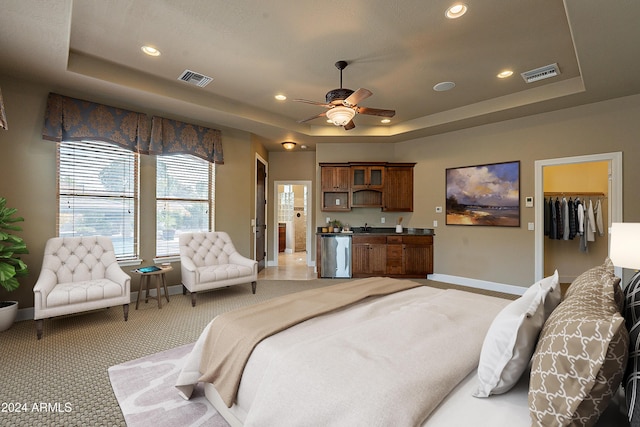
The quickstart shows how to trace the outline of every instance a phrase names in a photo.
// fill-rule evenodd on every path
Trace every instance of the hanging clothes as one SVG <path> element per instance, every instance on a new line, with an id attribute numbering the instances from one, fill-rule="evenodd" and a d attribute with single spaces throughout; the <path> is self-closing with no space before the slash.
<path id="1" fill-rule="evenodd" d="M 596 221 L 598 233 L 600 236 L 604 236 L 604 232 L 602 208 L 601 200 L 599 198 L 596 203 L 596 211 L 595 213 L 596 217 Z"/>
<path id="2" fill-rule="evenodd" d="M 549 238 L 552 239 L 557 239 L 557 210 L 555 209 L 555 205 L 553 201 L 550 197 L 549 202 L 549 206 L 551 219 L 550 224 L 550 229 Z"/>
<path id="3" fill-rule="evenodd" d="M 563 197 L 562 201 L 562 205 L 563 227 L 563 240 L 569 240 L 570 231 L 569 216 L 569 210 L 567 198 Z"/>
<path id="4" fill-rule="evenodd" d="M 556 220 L 557 230 L 556 239 L 562 239 L 563 229 L 562 205 L 561 201 L 557 197 L 555 203 L 556 216 L 557 222 Z"/>
<path id="5" fill-rule="evenodd" d="M 578 235 L 582 236 L 584 233 L 584 207 L 580 199 L 576 199 L 577 224 L 577 231 Z"/>
<path id="6" fill-rule="evenodd" d="M 576 211 L 574 203 L 574 202 L 571 197 L 568 202 L 569 222 L 569 240 L 573 240 L 577 233 L 576 220 Z"/>
<path id="7" fill-rule="evenodd" d="M 545 198 L 544 209 L 544 234 L 545 236 L 549 236 L 550 229 L 551 223 L 551 212 L 549 203 Z"/>
<path id="8" fill-rule="evenodd" d="M 587 220 L 585 228 L 587 236 L 587 241 L 595 241 L 596 223 L 592 201 L 590 198 L 587 211 Z"/>

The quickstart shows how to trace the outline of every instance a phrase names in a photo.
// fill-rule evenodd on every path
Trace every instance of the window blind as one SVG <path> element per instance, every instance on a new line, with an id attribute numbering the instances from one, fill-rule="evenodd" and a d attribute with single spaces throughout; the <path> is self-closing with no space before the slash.
<path id="1" fill-rule="evenodd" d="M 57 157 L 58 179 L 58 206 L 57 227 L 59 236 L 72 236 L 101 235 L 110 237 L 113 241 L 116 257 L 120 260 L 138 258 L 138 231 L 137 211 L 138 207 L 139 155 L 133 152 L 111 143 L 98 141 L 64 141 L 58 143 Z"/>
<path id="2" fill-rule="evenodd" d="M 214 222 L 215 178 L 215 168 L 214 164 L 194 156 L 185 154 L 156 156 L 156 257 L 162 257 L 179 255 L 178 237 L 181 232 L 206 231 L 211 230 Z"/>

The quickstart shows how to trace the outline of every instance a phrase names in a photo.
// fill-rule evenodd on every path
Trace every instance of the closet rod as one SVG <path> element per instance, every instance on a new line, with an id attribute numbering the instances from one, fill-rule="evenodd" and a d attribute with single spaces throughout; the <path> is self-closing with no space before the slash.
<path id="1" fill-rule="evenodd" d="M 574 196 L 578 196 L 599 197 L 605 197 L 605 193 L 601 192 L 544 192 L 544 196 L 547 197 L 547 196 L 551 197 L 556 196 L 565 196 L 569 195 Z"/>

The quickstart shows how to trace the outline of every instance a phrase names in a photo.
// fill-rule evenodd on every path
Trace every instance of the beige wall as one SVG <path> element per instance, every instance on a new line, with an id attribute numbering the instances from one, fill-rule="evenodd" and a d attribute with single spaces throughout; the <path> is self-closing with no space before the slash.
<path id="1" fill-rule="evenodd" d="M 33 288 L 41 267 L 43 250 L 47 239 L 56 236 L 56 144 L 42 139 L 41 135 L 47 94 L 52 91 L 66 94 L 60 89 L 0 76 L 0 83 L 6 108 L 9 130 L 0 130 L 0 195 L 7 199 L 8 206 L 18 208 L 18 214 L 24 217 L 22 237 L 31 253 L 23 258 L 29 267 L 30 275 L 20 281 L 22 287 L 11 293 L 0 289 L 0 300 L 12 299 L 18 300 L 21 308 L 33 306 Z M 250 224 L 254 203 L 254 160 L 256 151 L 267 154 L 260 142 L 252 139 L 249 133 L 231 129 L 220 128 L 222 132 L 225 164 L 217 166 L 216 211 L 215 229 L 229 232 L 236 247 L 243 255 L 252 257 L 253 237 Z M 155 239 L 155 157 L 142 155 L 140 177 L 141 182 L 140 207 L 140 255 L 144 264 L 153 263 Z M 113 100 L 101 100 L 90 95 L 74 93 L 69 95 L 124 108 L 132 107 L 114 104 Z M 167 276 L 169 284 L 180 284 L 179 263 L 174 263 L 174 271 Z M 133 275 L 132 290 L 138 290 L 139 278 Z M 136 111 L 157 114 L 161 112 L 135 108 Z M 165 117 L 173 117 L 169 112 L 164 112 Z M 174 117 L 182 121 L 186 118 Z M 207 126 L 216 127 L 214 123 Z"/>

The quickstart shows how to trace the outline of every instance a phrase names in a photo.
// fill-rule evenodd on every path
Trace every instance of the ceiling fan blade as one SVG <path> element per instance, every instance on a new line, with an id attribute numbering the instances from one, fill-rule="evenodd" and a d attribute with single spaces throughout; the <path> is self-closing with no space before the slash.
<path id="1" fill-rule="evenodd" d="M 374 108 L 362 107 L 358 107 L 358 110 L 357 108 L 359 114 L 364 114 L 377 116 L 388 117 L 393 117 L 395 114 L 395 110 L 380 109 Z"/>
<path id="2" fill-rule="evenodd" d="M 315 105 L 322 106 L 326 108 L 330 108 L 334 106 L 333 105 L 325 103 L 326 102 L 320 102 L 302 99 L 294 99 L 291 101 L 297 102 L 301 102 Z"/>
<path id="3" fill-rule="evenodd" d="M 344 127 L 345 130 L 349 130 L 355 128 L 355 122 L 354 124 L 353 120 L 350 120 Z"/>
<path id="4" fill-rule="evenodd" d="M 344 100 L 343 103 L 348 106 L 355 106 L 361 101 L 371 96 L 372 92 L 367 89 L 363 88 L 359 88 Z"/>
<path id="5" fill-rule="evenodd" d="M 323 112 L 319 114 L 308 118 L 306 119 L 297 121 L 297 123 L 304 123 L 312 120 L 326 115 L 325 112 Z"/>

